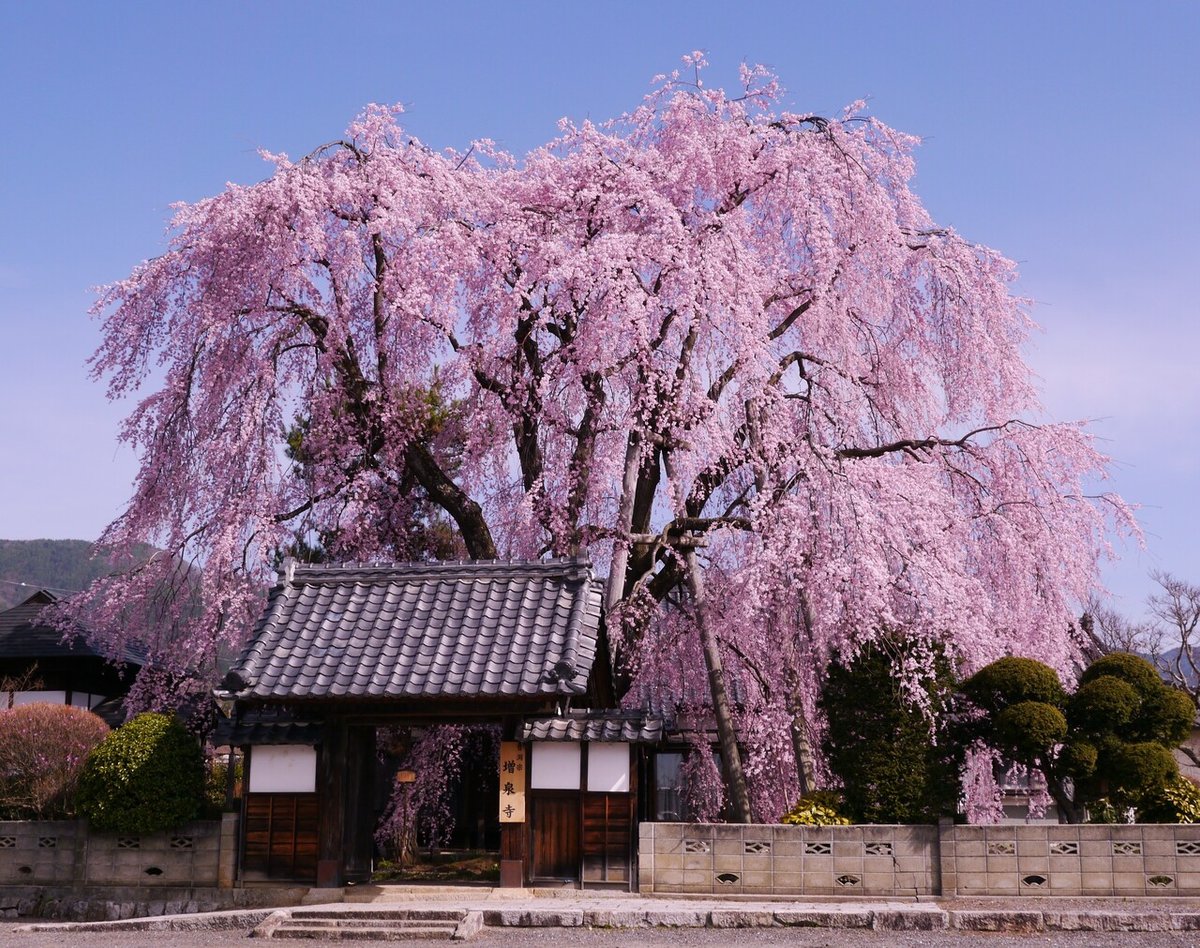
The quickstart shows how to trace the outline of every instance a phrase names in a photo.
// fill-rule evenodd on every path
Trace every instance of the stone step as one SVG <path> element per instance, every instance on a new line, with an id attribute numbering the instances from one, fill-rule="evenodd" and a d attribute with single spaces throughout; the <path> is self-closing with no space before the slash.
<path id="1" fill-rule="evenodd" d="M 466 910 L 414 909 L 384 909 L 346 910 L 307 908 L 298 908 L 278 913 L 275 921 L 260 928 L 257 933 L 268 938 L 346 940 L 390 940 L 407 939 L 450 940 L 457 935 L 467 939 L 482 926 L 482 914 L 474 912 L 469 920 Z"/>
<path id="2" fill-rule="evenodd" d="M 328 927 L 303 924 L 285 924 L 274 930 L 270 937 L 291 939 L 356 940 L 373 940 L 382 941 L 415 939 L 436 940 L 452 940 L 457 926 L 382 926 L 378 925 L 357 927 Z"/>
<path id="3" fill-rule="evenodd" d="M 327 918 L 295 917 L 284 924 L 326 928 L 387 927 L 403 928 L 424 927 L 456 927 L 459 923 L 460 919 L 425 919 L 421 918 L 401 919 L 361 918 L 351 916 L 339 919 Z"/>
<path id="4" fill-rule="evenodd" d="M 397 909 L 365 909 L 347 910 L 325 909 L 294 909 L 290 917 L 295 921 L 306 920 L 415 920 L 459 922 L 465 917 L 466 911 L 462 909 Z"/>

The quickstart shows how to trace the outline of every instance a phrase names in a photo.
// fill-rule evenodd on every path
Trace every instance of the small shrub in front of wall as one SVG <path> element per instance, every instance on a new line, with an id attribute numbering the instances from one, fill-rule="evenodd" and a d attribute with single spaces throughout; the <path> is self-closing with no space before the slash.
<path id="1" fill-rule="evenodd" d="M 35 703 L 0 711 L 0 819 L 54 819 L 73 815 L 75 789 L 88 754 L 109 734 L 109 727 L 96 715 L 82 708 L 44 703 Z"/>
<path id="2" fill-rule="evenodd" d="M 1143 803 L 1137 814 L 1138 821 L 1145 823 L 1200 823 L 1200 788 L 1183 776 L 1177 776 L 1165 786 L 1150 795 Z"/>
<path id="3" fill-rule="evenodd" d="M 205 772 L 202 752 L 198 743 L 173 717 L 155 713 L 143 713 L 114 732 L 89 755 L 80 780 L 76 808 L 98 831 L 141 835 L 174 828 L 198 817 L 204 802 Z"/>
<path id="4" fill-rule="evenodd" d="M 788 825 L 826 826 L 841 825 L 850 825 L 851 820 L 841 814 L 840 809 L 842 802 L 838 794 L 828 791 L 817 791 L 807 796 L 801 798 L 789 812 L 782 817 L 781 822 Z"/>

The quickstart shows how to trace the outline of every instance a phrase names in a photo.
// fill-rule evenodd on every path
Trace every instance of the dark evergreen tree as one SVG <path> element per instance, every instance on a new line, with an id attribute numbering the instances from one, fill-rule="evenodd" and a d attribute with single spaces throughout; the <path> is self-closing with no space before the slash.
<path id="1" fill-rule="evenodd" d="M 830 768 L 843 784 L 844 810 L 857 823 L 928 823 L 954 811 L 957 799 L 960 756 L 946 729 L 953 682 L 951 665 L 941 655 L 932 662 L 935 673 L 918 696 L 906 691 L 898 680 L 898 667 L 906 655 L 904 643 L 883 643 L 865 649 L 848 662 L 832 664 L 820 703 L 829 721 L 823 746 Z"/>

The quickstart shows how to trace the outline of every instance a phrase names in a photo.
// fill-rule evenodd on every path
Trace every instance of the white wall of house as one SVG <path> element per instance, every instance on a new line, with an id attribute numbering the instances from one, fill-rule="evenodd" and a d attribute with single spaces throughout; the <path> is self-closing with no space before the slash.
<path id="1" fill-rule="evenodd" d="M 67 701 L 68 692 L 61 690 L 26 690 L 10 692 L 0 692 L 0 699 L 3 703 L 0 707 L 17 707 L 30 704 L 41 703 L 64 704 L 90 709 L 105 700 L 107 696 L 74 691 L 70 693 L 71 701 Z"/>

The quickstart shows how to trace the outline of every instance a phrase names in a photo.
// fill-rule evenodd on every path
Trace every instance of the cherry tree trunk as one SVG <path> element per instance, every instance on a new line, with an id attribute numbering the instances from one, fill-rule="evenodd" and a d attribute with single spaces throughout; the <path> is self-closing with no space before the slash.
<path id="1" fill-rule="evenodd" d="M 641 440 L 636 433 L 630 433 L 627 443 L 621 494 L 617 523 L 618 540 L 614 543 L 610 568 L 605 590 L 605 608 L 608 615 L 612 615 L 624 595 L 629 559 L 629 547 L 626 538 L 631 528 L 639 465 Z"/>
<path id="2" fill-rule="evenodd" d="M 811 743 L 809 739 L 807 723 L 798 697 L 793 693 L 789 698 L 789 710 L 791 717 L 790 734 L 794 757 L 799 795 L 803 798 L 816 789 L 813 780 L 814 767 Z"/>
<path id="3" fill-rule="evenodd" d="M 703 578 L 697 563 L 695 549 L 689 546 L 684 554 L 697 625 L 708 674 L 713 711 L 715 716 L 726 784 L 733 810 L 733 822 L 748 823 L 752 821 L 750 801 L 741 761 L 717 638 L 705 614 Z"/>

